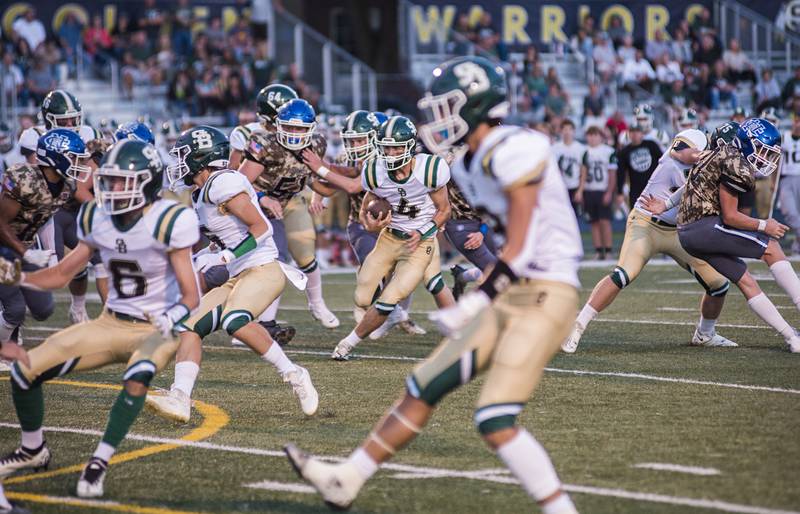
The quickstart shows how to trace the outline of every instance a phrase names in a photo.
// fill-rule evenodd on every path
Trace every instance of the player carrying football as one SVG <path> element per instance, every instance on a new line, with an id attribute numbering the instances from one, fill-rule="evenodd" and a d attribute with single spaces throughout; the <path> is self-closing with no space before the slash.
<path id="1" fill-rule="evenodd" d="M 326 502 L 337 508 L 347 508 L 355 499 L 364 483 L 396 452 L 412 441 L 429 419 L 437 403 L 449 392 L 487 371 L 474 417 L 479 432 L 546 514 L 571 514 L 577 512 L 560 482 L 546 451 L 530 433 L 516 425 L 516 419 L 570 326 L 577 302 L 577 270 L 582 251 L 577 224 L 547 136 L 518 127 L 498 125 L 508 110 L 506 81 L 502 68 L 481 57 L 457 58 L 436 68 L 429 92 L 418 104 L 431 120 L 420 130 L 426 146 L 438 154 L 463 141 L 469 150 L 453 164 L 453 176 L 470 204 L 486 210 L 506 239 L 502 255 L 478 291 L 465 294 L 455 306 L 436 313 L 440 327 L 453 334 L 407 378 L 407 393 L 384 415 L 364 442 L 344 463 L 333 465 L 311 457 L 291 444 L 284 449 L 297 472 L 318 490 Z"/>

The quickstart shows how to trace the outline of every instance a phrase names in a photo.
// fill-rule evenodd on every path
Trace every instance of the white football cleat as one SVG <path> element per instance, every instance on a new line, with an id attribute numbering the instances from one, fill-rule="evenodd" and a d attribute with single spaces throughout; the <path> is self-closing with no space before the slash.
<path id="1" fill-rule="evenodd" d="M 787 347 L 790 353 L 800 353 L 800 335 L 795 331 L 795 335 L 786 341 Z"/>
<path id="2" fill-rule="evenodd" d="M 701 334 L 698 329 L 696 329 L 690 343 L 691 346 L 720 347 L 738 347 L 738 344 L 714 332 L 710 334 Z"/>
<path id="3" fill-rule="evenodd" d="M 423 335 L 427 334 L 427 331 L 412 320 L 408 319 L 397 324 L 400 328 L 407 334 L 412 335 Z"/>
<path id="4" fill-rule="evenodd" d="M 320 322 L 323 326 L 323 327 L 331 329 L 336 328 L 340 325 L 339 319 L 329 310 L 325 304 L 319 304 L 315 305 L 310 303 L 308 305 L 312 317 Z"/>
<path id="5" fill-rule="evenodd" d="M 163 418 L 181 423 L 187 423 L 191 415 L 191 399 L 186 393 L 174 387 L 170 391 L 162 393 L 153 391 L 147 393 L 145 404 L 147 408 Z"/>
<path id="6" fill-rule="evenodd" d="M 71 306 L 69 310 L 69 318 L 72 324 L 78 324 L 89 321 L 90 318 L 85 308 L 81 309 L 79 308 L 75 308 Z"/>
<path id="7" fill-rule="evenodd" d="M 335 510 L 347 510 L 356 498 L 364 482 L 355 467 L 346 463 L 338 464 L 327 464 L 310 456 L 292 444 L 288 444 L 284 448 L 287 458 L 299 476 L 315 488 L 328 506 Z"/>
<path id="8" fill-rule="evenodd" d="M 337 345 L 334 350 L 331 357 L 334 360 L 344 361 L 349 360 L 351 353 L 354 348 L 355 347 L 344 340 L 341 340 Z"/>
<path id="9" fill-rule="evenodd" d="M 76 489 L 77 496 L 83 498 L 95 498 L 102 497 L 104 493 L 103 485 L 108 465 L 105 461 L 96 457 L 92 457 L 84 468 L 79 479 Z"/>
<path id="10" fill-rule="evenodd" d="M 585 328 L 576 322 L 571 333 L 567 339 L 562 343 L 561 348 L 564 353 L 572 354 L 576 352 L 581 338 Z"/>
<path id="11" fill-rule="evenodd" d="M 319 395 L 312 383 L 310 375 L 306 369 L 300 366 L 295 365 L 296 370 L 285 374 L 282 379 L 291 385 L 294 393 L 298 399 L 302 410 L 306 415 L 310 416 L 316 413 L 319 403 Z"/>
<path id="12" fill-rule="evenodd" d="M 31 468 L 35 471 L 47 470 L 51 457 L 50 452 L 45 442 L 36 454 L 20 446 L 12 452 L 1 458 L 0 459 L 0 479 L 8 476 L 20 470 Z"/>
<path id="13" fill-rule="evenodd" d="M 390 319 L 387 319 L 385 322 L 367 336 L 372 340 L 377 340 L 385 336 L 397 323 Z"/>

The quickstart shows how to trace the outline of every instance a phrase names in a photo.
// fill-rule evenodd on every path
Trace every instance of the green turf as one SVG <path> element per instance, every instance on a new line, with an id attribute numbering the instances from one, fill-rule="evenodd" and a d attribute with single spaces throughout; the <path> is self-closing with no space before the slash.
<path id="1" fill-rule="evenodd" d="M 800 416 L 800 395 L 620 377 L 548 372 L 520 420 L 548 449 L 565 484 L 728 502 L 770 509 L 800 510 L 800 447 L 796 433 Z M 741 343 L 738 349 L 688 348 L 701 290 L 684 271 L 671 266 L 650 268 L 587 330 L 577 355 L 558 355 L 550 365 L 559 369 L 633 373 L 717 382 L 800 389 L 800 357 L 783 351 L 781 338 L 766 328 L 731 328 L 723 325 L 763 325 L 747 308 L 738 290 L 731 290 L 721 320 L 720 333 Z M 321 410 L 315 418 L 304 419 L 288 390 L 273 371 L 248 351 L 233 350 L 219 333 L 209 338 L 195 398 L 221 407 L 231 419 L 208 443 L 275 451 L 290 440 L 320 455 L 346 456 L 400 392 L 413 360 L 359 359 L 346 363 L 332 362 L 322 355 L 292 353 L 291 357 L 309 369 L 321 396 Z M 315 495 L 244 488 L 243 484 L 264 481 L 299 483 L 286 461 L 280 457 L 195 448 L 181 448 L 110 467 L 105 497 L 123 504 L 201 512 L 317 512 L 325 509 Z M 531 512 L 534 508 L 519 486 L 460 477 L 397 478 L 399 470 L 383 470 L 366 486 L 354 507 L 353 512 Z M 485 449 L 472 424 L 472 411 L 480 386 L 480 379 L 447 397 L 420 438 L 396 457 L 394 463 L 459 471 L 502 469 L 502 463 Z M 102 430 L 116 392 L 49 384 L 45 389 L 48 426 Z M 281 310 L 280 318 L 297 326 L 299 335 L 289 348 L 309 352 L 328 352 L 351 329 L 352 275 L 325 276 L 325 296 L 344 323 L 340 329 L 329 331 L 316 324 L 304 310 Z M 411 338 L 395 331 L 379 342 L 365 341 L 358 350 L 361 356 L 401 356 L 422 359 L 439 341 L 423 313 L 414 315 L 430 334 Z M 676 513 L 716 511 L 575 492 L 572 497 L 583 513 Z M 56 468 L 84 462 L 96 445 L 98 436 L 52 432 L 47 435 Z M 56 496 L 71 496 L 78 474 L 74 473 L 8 486 L 6 490 Z M 189 427 L 179 427 L 144 412 L 132 430 L 137 434 L 174 438 L 183 436 L 202 421 L 196 413 Z M 716 468 L 720 475 L 705 476 L 632 468 L 644 461 Z M 790 301 L 770 280 L 761 283 L 790 322 L 796 326 L 800 320 Z M 79 380 L 118 384 L 122 365 L 68 377 Z M 7 382 L 0 380 L 0 422 L 16 423 Z M 67 306 L 61 303 L 54 318 L 25 330 L 28 340 L 48 335 L 35 326 L 64 326 Z M 84 512 L 86 508 L 28 503 L 37 513 Z M 582 300 L 606 270 L 583 270 Z M 17 445 L 17 429 L 0 427 L 1 451 Z M 293 289 L 285 294 L 282 306 L 303 308 L 305 299 Z M 432 309 L 431 298 L 421 288 L 415 296 L 414 311 Z M 168 387 L 172 377 L 171 367 L 154 381 L 157 386 Z M 120 451 L 127 451 L 153 444 L 127 440 Z M 755 264 L 751 270 L 766 277 L 766 268 Z"/>

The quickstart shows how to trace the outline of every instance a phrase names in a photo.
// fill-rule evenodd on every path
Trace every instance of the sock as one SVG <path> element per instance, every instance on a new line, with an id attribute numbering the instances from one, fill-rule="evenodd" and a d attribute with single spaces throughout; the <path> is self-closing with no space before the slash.
<path id="1" fill-rule="evenodd" d="M 44 416 L 44 401 L 42 388 L 39 386 L 31 386 L 29 390 L 24 390 L 19 387 L 12 380 L 12 398 L 20 424 L 22 431 L 31 433 L 41 430 Z M 37 445 L 31 448 L 39 447 Z"/>
<path id="2" fill-rule="evenodd" d="M 585 328 L 586 328 L 591 321 L 597 316 L 598 312 L 587 302 L 578 315 L 576 320 L 578 324 Z"/>
<path id="3" fill-rule="evenodd" d="M 85 305 L 86 301 L 86 295 L 72 295 L 71 309 L 76 310 L 84 310 L 86 309 Z"/>
<path id="4" fill-rule="evenodd" d="M 578 512 L 568 494 L 563 492 L 559 496 L 545 504 L 540 506 L 543 514 L 577 514 Z"/>
<path id="5" fill-rule="evenodd" d="M 184 361 L 175 364 L 175 375 L 173 385 L 174 388 L 180 390 L 190 397 L 192 393 L 199 371 L 199 365 L 191 361 Z"/>
<path id="6" fill-rule="evenodd" d="M 318 266 L 314 271 L 306 274 L 308 279 L 306 287 L 306 294 L 309 304 L 316 305 L 324 305 L 324 300 L 322 294 L 322 286 L 321 273 Z"/>
<path id="7" fill-rule="evenodd" d="M 362 338 L 357 335 L 355 329 L 352 330 L 350 334 L 343 339 L 352 346 L 354 347 L 363 340 L 362 339 Z"/>
<path id="8" fill-rule="evenodd" d="M 267 352 L 264 353 L 261 357 L 264 361 L 272 364 L 281 375 L 297 370 L 296 367 L 286 355 L 278 344 L 273 342 L 270 346 Z"/>
<path id="9" fill-rule="evenodd" d="M 7 322 L 4 317 L 0 313 L 0 341 L 4 342 L 9 340 L 12 333 L 16 327 L 16 325 L 12 325 Z"/>
<path id="10" fill-rule="evenodd" d="M 145 395 L 139 396 L 132 396 L 124 388 L 120 393 L 111 409 L 108 422 L 102 441 L 115 448 L 120 444 L 127 434 L 131 426 L 140 412 L 145 402 Z"/>
<path id="11" fill-rule="evenodd" d="M 279 296 L 264 310 L 258 318 L 259 321 L 264 321 L 266 322 L 275 320 L 276 318 L 280 303 L 281 296 Z"/>
<path id="12" fill-rule="evenodd" d="M 611 254 L 612 252 L 612 247 L 605 247 L 604 251 L 605 251 L 606 254 Z"/>
<path id="13" fill-rule="evenodd" d="M 359 476 L 365 481 L 372 477 L 377 471 L 379 466 L 363 448 L 359 447 L 347 459 L 346 464 L 352 465 L 358 472 Z"/>
<path id="14" fill-rule="evenodd" d="M 413 299 L 413 293 L 408 296 L 399 302 L 398 305 L 406 314 L 405 319 L 408 319 L 408 313 L 410 312 Z"/>
<path id="15" fill-rule="evenodd" d="M 794 271 L 791 264 L 788 260 L 783 260 L 775 263 L 769 268 L 778 285 L 788 294 L 794 304 L 800 309 L 800 279 Z"/>
<path id="16" fill-rule="evenodd" d="M 759 317 L 781 334 L 786 340 L 794 336 L 794 331 L 792 328 L 780 314 L 777 309 L 767 296 L 763 292 L 747 301 L 748 305 L 752 311 L 756 313 Z"/>
<path id="17" fill-rule="evenodd" d="M 482 275 L 482 271 L 476 267 L 465 270 L 462 274 L 463 279 L 468 282 L 474 282 L 480 279 Z"/>
<path id="18" fill-rule="evenodd" d="M 551 461 L 546 451 L 541 445 L 530 433 L 520 428 L 518 434 L 508 442 L 497 449 L 497 455 L 503 461 L 514 476 L 518 479 L 525 490 L 534 500 L 540 501 L 551 496 L 561 489 L 561 484 Z"/>
<path id="19" fill-rule="evenodd" d="M 111 458 L 114 455 L 116 448 L 105 442 L 101 441 L 92 456 L 99 458 L 108 463 Z"/>
<path id="20" fill-rule="evenodd" d="M 12 507 L 12 506 L 8 501 L 5 496 L 3 486 L 1 482 L 0 485 L 0 508 L 11 511 Z"/>
<path id="21" fill-rule="evenodd" d="M 21 446 L 27 449 L 34 450 L 39 448 L 44 444 L 43 432 L 42 428 L 31 431 L 21 431 Z"/>
<path id="22" fill-rule="evenodd" d="M 715 333 L 715 326 L 717 319 L 708 319 L 704 318 L 702 314 L 701 314 L 699 322 L 697 327 L 699 332 L 706 335 Z"/>

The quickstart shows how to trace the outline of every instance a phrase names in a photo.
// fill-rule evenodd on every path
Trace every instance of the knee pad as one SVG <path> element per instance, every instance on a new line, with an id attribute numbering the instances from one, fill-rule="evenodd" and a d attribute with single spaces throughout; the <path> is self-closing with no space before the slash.
<path id="1" fill-rule="evenodd" d="M 195 333 L 202 339 L 215 331 L 220 327 L 222 310 L 222 305 L 219 305 L 207 313 L 194 324 L 195 325 L 188 329 Z"/>
<path id="2" fill-rule="evenodd" d="M 387 316 L 395 309 L 396 304 L 391 304 L 383 302 L 377 301 L 374 305 L 379 314 Z"/>
<path id="3" fill-rule="evenodd" d="M 697 281 L 704 289 L 709 296 L 716 297 L 720 297 L 726 295 L 730 287 L 730 282 L 726 279 L 723 284 L 715 288 L 705 282 L 700 275 L 691 266 L 687 266 L 688 270 Z"/>
<path id="4" fill-rule="evenodd" d="M 229 312 L 222 317 L 222 328 L 230 335 L 232 335 L 253 320 L 253 315 L 247 311 L 243 310 L 235 310 Z"/>
<path id="5" fill-rule="evenodd" d="M 311 273 L 314 271 L 318 268 L 318 264 L 316 259 L 314 257 L 310 263 L 305 266 L 301 267 L 300 268 L 301 271 L 306 274 Z"/>
<path id="6" fill-rule="evenodd" d="M 445 395 L 474 378 L 477 372 L 476 349 L 462 354 L 458 360 L 440 372 L 423 387 L 413 373 L 406 378 L 406 387 L 409 394 L 431 406 L 435 406 Z"/>
<path id="7" fill-rule="evenodd" d="M 474 416 L 474 421 L 477 428 L 481 435 L 487 435 L 505 429 L 513 427 L 516 423 L 516 418 L 522 410 L 524 404 L 518 403 L 505 403 L 501 404 L 494 404 L 481 407 L 476 410 Z"/>
<path id="8" fill-rule="evenodd" d="M 630 284 L 630 279 L 627 273 L 623 268 L 619 266 L 615 266 L 615 267 L 609 275 L 609 276 L 612 281 L 618 288 L 622 289 Z"/>
<path id="9" fill-rule="evenodd" d="M 141 383 L 148 388 L 151 381 L 155 375 L 157 367 L 155 363 L 149 360 L 141 360 L 131 365 L 125 372 L 123 376 L 123 381 L 133 381 Z"/>
<path id="10" fill-rule="evenodd" d="M 443 279 L 441 273 L 438 273 L 426 283 L 426 288 L 431 294 L 435 295 L 439 293 L 444 288 L 445 284 Z"/>

